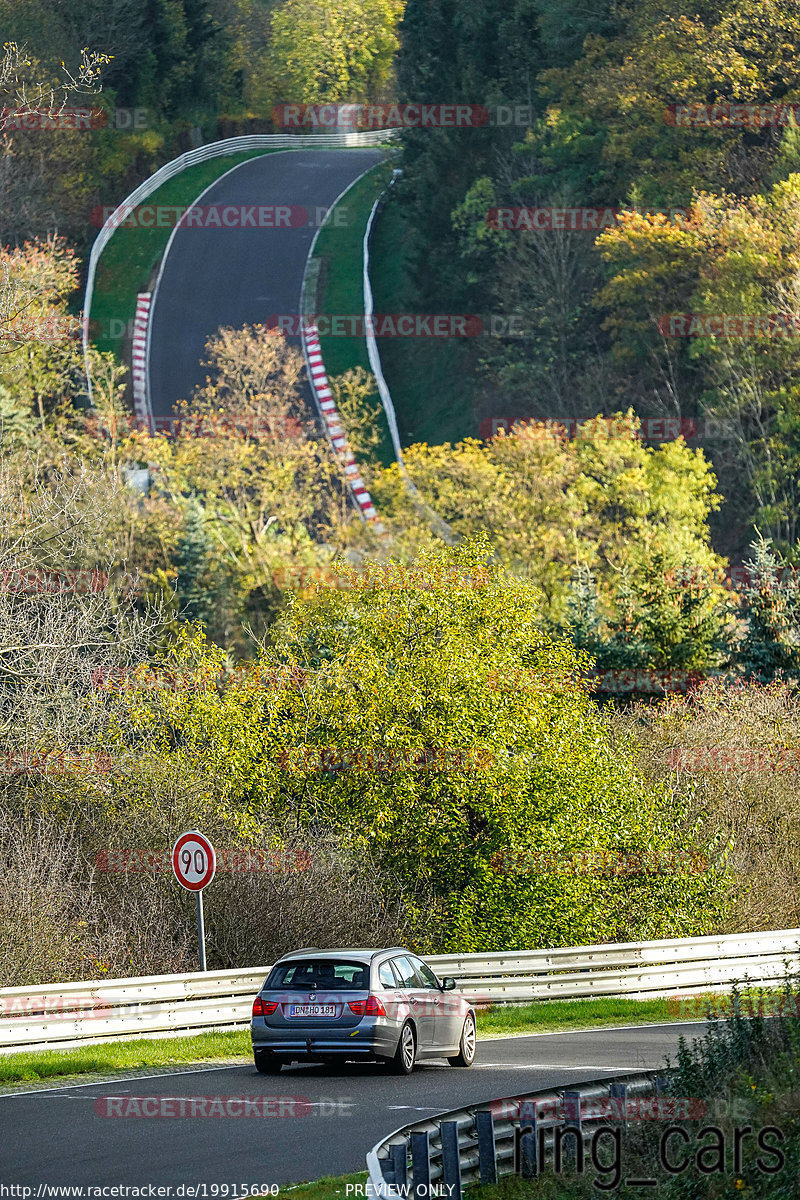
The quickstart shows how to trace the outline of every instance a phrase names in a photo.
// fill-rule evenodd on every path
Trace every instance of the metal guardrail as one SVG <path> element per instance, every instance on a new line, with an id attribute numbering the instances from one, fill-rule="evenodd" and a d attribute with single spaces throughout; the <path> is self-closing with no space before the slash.
<path id="1" fill-rule="evenodd" d="M 375 146 L 397 138 L 400 131 L 393 129 L 350 133 L 303 135 L 280 134 L 243 136 L 216 141 L 187 152 L 170 161 L 141 183 L 117 207 L 107 219 L 93 242 L 88 261 L 87 279 L 83 310 L 84 315 L 82 339 L 88 395 L 91 403 L 92 389 L 88 356 L 89 338 L 89 323 L 97 266 L 100 257 L 115 229 L 133 209 L 165 182 L 189 167 L 216 157 L 253 150 L 341 149 L 345 148 Z"/>
<path id="2" fill-rule="evenodd" d="M 460 1200 L 464 1183 L 496 1183 L 500 1176 L 515 1174 L 534 1179 L 558 1156 L 558 1161 L 583 1160 L 586 1144 L 600 1131 L 641 1115 L 671 1117 L 677 1103 L 663 1096 L 664 1072 L 629 1073 L 562 1089 L 543 1090 L 494 1100 L 454 1110 L 403 1127 L 378 1143 L 367 1155 L 369 1194 L 385 1200 L 395 1200 L 400 1196 L 426 1200 L 435 1195 Z"/>
<path id="3" fill-rule="evenodd" d="M 517 1003 L 540 999 L 567 999 L 598 996 L 654 997 L 661 996 L 689 996 L 705 991 L 728 990 L 734 981 L 751 986 L 778 986 L 787 967 L 800 968 L 800 928 L 782 931 L 500 953 L 433 956 L 427 960 L 438 976 L 455 976 L 460 991 L 478 1005 Z M 113 1038 L 148 1037 L 223 1028 L 245 1028 L 249 1023 L 252 1000 L 270 969 L 267 965 L 250 969 L 82 982 L 0 989 L 0 1052 L 90 1044 Z"/>
<path id="4" fill-rule="evenodd" d="M 781 931 L 711 936 L 688 939 L 665 939 L 642 942 L 479 955 L 447 955 L 430 959 L 439 975 L 454 975 L 460 980 L 462 992 L 480 1002 L 511 1003 L 542 999 L 560 999 L 619 995 L 637 999 L 705 991 L 728 986 L 736 979 L 757 987 L 773 985 L 784 976 L 786 962 L 800 967 L 800 928 Z"/>
<path id="5" fill-rule="evenodd" d="M 249 1025 L 252 1003 L 268 972 L 267 966 L 252 969 L 116 979 L 0 989 L 0 1052 L 67 1048 L 123 1038 L 151 1037 L 195 1033 L 222 1028 L 241 1028 Z"/>

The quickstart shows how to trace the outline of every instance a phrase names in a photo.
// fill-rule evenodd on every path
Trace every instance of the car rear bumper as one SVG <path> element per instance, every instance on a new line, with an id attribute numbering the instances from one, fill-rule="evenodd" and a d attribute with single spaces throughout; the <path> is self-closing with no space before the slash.
<path id="1" fill-rule="evenodd" d="M 395 1055 L 400 1030 L 378 1026 L 372 1021 L 361 1022 L 356 1028 L 345 1028 L 340 1031 L 329 1028 L 316 1029 L 309 1027 L 302 1029 L 286 1029 L 271 1027 L 262 1020 L 252 1022 L 251 1031 L 253 1051 L 268 1050 L 285 1057 L 294 1059 L 341 1058 L 389 1058 Z"/>

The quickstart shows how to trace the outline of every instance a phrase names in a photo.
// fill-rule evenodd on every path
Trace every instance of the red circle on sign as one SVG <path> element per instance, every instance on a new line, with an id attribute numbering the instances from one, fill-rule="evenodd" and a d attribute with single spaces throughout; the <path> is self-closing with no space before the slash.
<path id="1" fill-rule="evenodd" d="M 199 892 L 210 883 L 214 875 L 216 866 L 216 855 L 213 847 L 207 838 L 198 831 L 191 831 L 181 835 L 175 844 L 172 854 L 172 867 L 177 880 L 187 891 Z M 190 862 L 188 868 L 182 860 L 182 852 L 189 852 Z M 195 852 L 202 852 L 205 861 L 198 867 Z"/>

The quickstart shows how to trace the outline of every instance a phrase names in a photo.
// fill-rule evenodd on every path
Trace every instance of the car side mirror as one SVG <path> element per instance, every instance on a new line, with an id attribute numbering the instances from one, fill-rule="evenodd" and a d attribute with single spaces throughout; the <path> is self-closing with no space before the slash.
<path id="1" fill-rule="evenodd" d="M 441 990 L 446 991 L 455 989 L 456 985 L 456 979 L 452 977 L 446 977 L 441 980 Z"/>

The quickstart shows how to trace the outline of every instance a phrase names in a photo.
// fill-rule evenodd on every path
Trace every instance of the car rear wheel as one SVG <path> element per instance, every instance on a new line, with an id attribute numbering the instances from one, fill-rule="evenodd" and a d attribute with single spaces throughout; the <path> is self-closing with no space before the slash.
<path id="1" fill-rule="evenodd" d="M 395 1073 L 403 1075 L 410 1075 L 413 1071 L 416 1059 L 416 1041 L 412 1024 L 406 1023 L 402 1028 L 396 1052 L 391 1064 Z"/>
<path id="2" fill-rule="evenodd" d="M 468 1067 L 472 1065 L 476 1052 L 476 1028 L 474 1016 L 470 1013 L 465 1019 L 457 1055 L 447 1058 L 450 1065 L 458 1067 Z"/>
<path id="3" fill-rule="evenodd" d="M 281 1068 L 283 1064 L 281 1059 L 277 1058 L 271 1051 L 254 1051 L 254 1060 L 257 1071 L 262 1074 L 274 1074 L 280 1072 Z"/>

